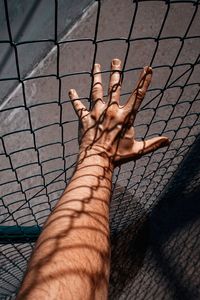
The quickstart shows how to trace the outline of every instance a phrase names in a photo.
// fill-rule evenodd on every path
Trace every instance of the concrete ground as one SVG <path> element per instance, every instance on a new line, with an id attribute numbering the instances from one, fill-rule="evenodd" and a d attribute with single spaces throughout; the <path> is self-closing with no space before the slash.
<path id="1" fill-rule="evenodd" d="M 154 70 L 153 81 L 136 120 L 136 134 L 138 139 L 161 135 L 167 135 L 172 141 L 170 147 L 158 151 L 152 155 L 145 156 L 136 163 L 129 163 L 116 170 L 113 179 L 115 191 L 111 206 L 111 234 L 116 234 L 130 225 L 140 221 L 154 207 L 167 184 L 192 144 L 200 130 L 199 117 L 200 110 L 199 97 L 199 51 L 200 47 L 199 30 L 200 13 L 192 3 L 171 3 L 169 8 L 164 1 L 149 1 L 139 2 L 138 6 L 129 0 L 106 0 L 101 3 L 96 45 L 92 42 L 94 38 L 98 7 L 96 1 L 72 29 L 64 36 L 60 45 L 60 58 L 58 62 L 56 47 L 32 71 L 24 82 L 24 95 L 21 84 L 10 94 L 1 106 L 0 118 L 2 139 L 0 143 L 1 163 L 0 189 L 3 201 L 0 218 L 2 225 L 42 225 L 61 194 L 72 173 L 78 149 L 77 138 L 77 119 L 68 97 L 68 89 L 75 88 L 87 106 L 90 92 L 91 80 L 90 72 L 93 64 L 95 47 L 97 46 L 96 61 L 101 64 L 103 71 L 109 71 L 111 59 L 117 57 L 126 63 L 122 91 L 122 103 L 127 99 L 128 95 L 133 89 L 139 73 L 143 66 L 151 64 Z M 102 78 L 106 94 L 109 72 L 105 72 Z M 131 23 L 137 11 L 132 32 L 130 32 Z M 30 78 L 41 75 L 53 75 L 36 79 Z M 190 30 L 186 29 L 191 21 Z M 24 251 L 17 249 L 16 254 Z M 56 78 L 56 74 L 60 76 L 60 81 Z M 76 74 L 76 72 L 86 72 L 83 74 Z M 165 299 L 159 296 L 155 299 Z M 165 23 L 162 22 L 167 15 Z M 149 299 L 154 299 L 152 294 Z M 62 170 L 66 169 L 66 175 Z"/>
<path id="2" fill-rule="evenodd" d="M 90 0 L 77 0 L 72 2 L 69 0 L 62 0 L 56 1 L 52 0 L 34 1 L 36 0 L 22 1 L 7 0 L 8 17 L 11 30 L 12 41 L 16 43 L 19 60 L 20 76 L 22 78 L 47 54 L 54 45 L 55 33 L 55 24 L 57 24 L 57 38 L 59 39 L 79 18 L 82 14 L 89 6 L 94 1 Z M 18 78 L 15 56 L 15 49 L 9 44 L 10 39 L 5 11 L 5 2 L 2 0 L 0 2 L 0 29 L 0 79 L 6 78 L 11 80 L 0 81 L 0 105 L 4 102 L 5 97 L 13 90 L 17 83 L 17 76 Z M 55 18 L 55 10 L 57 7 L 57 21 Z M 24 43 L 24 41 L 33 41 L 33 43 Z M 34 42 L 39 40 L 41 42 Z"/>

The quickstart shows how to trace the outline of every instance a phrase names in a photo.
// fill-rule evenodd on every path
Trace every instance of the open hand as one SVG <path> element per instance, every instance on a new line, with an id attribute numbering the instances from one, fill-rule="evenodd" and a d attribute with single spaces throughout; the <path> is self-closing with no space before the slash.
<path id="1" fill-rule="evenodd" d="M 156 137 L 143 141 L 139 141 L 135 140 L 135 133 L 133 125 L 138 110 L 146 93 L 152 77 L 152 69 L 146 65 L 141 73 L 136 87 L 127 101 L 125 105 L 121 106 L 119 103 L 120 98 L 121 80 L 121 61 L 118 59 L 113 59 L 111 65 L 111 71 L 107 103 L 103 99 L 103 92 L 101 76 L 101 68 L 99 64 L 95 64 L 93 74 L 94 78 L 92 90 L 92 106 L 89 112 L 79 99 L 76 90 L 70 90 L 69 95 L 76 113 L 79 118 L 81 134 L 80 145 L 80 152 L 85 151 L 86 152 L 91 149 L 100 154 L 104 153 L 110 158 L 115 166 L 131 160 L 136 160 L 145 154 L 156 150 L 156 149 L 169 145 L 169 139 L 166 137 Z"/>

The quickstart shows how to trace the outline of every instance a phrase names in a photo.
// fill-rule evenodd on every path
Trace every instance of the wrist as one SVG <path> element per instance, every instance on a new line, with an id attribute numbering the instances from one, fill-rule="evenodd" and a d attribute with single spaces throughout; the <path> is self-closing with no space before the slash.
<path id="1" fill-rule="evenodd" d="M 104 169 L 108 171 L 113 172 L 114 168 L 114 165 L 112 160 L 103 148 L 95 145 L 91 147 L 87 146 L 87 147 L 80 146 L 80 150 L 78 158 L 77 167 L 78 169 L 82 167 L 83 166 L 85 167 L 86 165 L 89 166 L 103 167 Z"/>

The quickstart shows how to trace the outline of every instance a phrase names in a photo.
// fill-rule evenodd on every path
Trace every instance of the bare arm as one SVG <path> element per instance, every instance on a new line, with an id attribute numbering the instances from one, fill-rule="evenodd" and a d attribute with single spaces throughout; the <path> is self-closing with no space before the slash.
<path id="1" fill-rule="evenodd" d="M 34 252 L 29 263 L 27 272 L 20 290 L 17 299 L 87 299 L 107 299 L 108 289 L 110 262 L 109 227 L 109 210 L 111 191 L 112 174 L 115 166 L 131 160 L 137 159 L 143 155 L 164 146 L 168 145 L 169 141 L 166 137 L 157 137 L 143 142 L 135 141 L 133 124 L 137 111 L 144 97 L 152 76 L 152 69 L 146 66 L 140 76 L 138 84 L 127 102 L 123 107 L 119 105 L 121 78 L 120 74 L 121 64 L 120 60 L 114 59 L 111 66 L 112 70 L 110 80 L 107 104 L 103 100 L 103 92 L 100 71 L 100 65 L 96 64 L 94 70 L 94 83 L 92 93 L 93 104 L 91 110 L 87 110 L 78 98 L 75 90 L 70 90 L 70 97 L 80 122 L 82 134 L 80 145 L 80 152 L 75 173 L 51 215 L 50 215 L 36 244 Z"/>

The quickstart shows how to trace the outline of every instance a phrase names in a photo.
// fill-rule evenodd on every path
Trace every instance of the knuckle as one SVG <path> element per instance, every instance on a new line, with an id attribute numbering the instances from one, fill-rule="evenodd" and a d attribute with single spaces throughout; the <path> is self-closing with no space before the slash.
<path id="1" fill-rule="evenodd" d="M 137 98 L 142 99 L 144 98 L 144 93 L 145 95 L 144 89 L 140 88 L 136 90 L 136 94 Z"/>
<path id="2" fill-rule="evenodd" d="M 109 106 L 106 112 L 106 116 L 111 119 L 117 118 L 118 114 L 118 109 L 117 111 L 116 105 L 111 105 L 113 106 Z"/>
<path id="3" fill-rule="evenodd" d="M 99 87 L 96 85 L 94 85 L 92 89 L 93 94 L 95 94 L 99 92 Z"/>
<path id="4" fill-rule="evenodd" d="M 111 94 L 116 92 L 120 92 L 121 88 L 120 82 L 118 81 L 119 82 L 115 82 L 111 83 L 111 85 L 109 89 L 109 93 L 111 93 Z"/>

